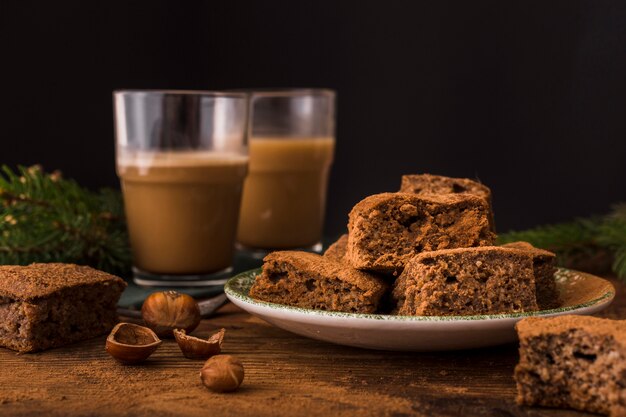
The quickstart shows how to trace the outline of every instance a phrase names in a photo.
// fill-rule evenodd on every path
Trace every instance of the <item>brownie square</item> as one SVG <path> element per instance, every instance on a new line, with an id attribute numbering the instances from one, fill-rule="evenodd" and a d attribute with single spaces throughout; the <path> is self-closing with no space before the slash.
<path id="1" fill-rule="evenodd" d="M 566 408 L 572 408 L 589 412 L 622 416 L 626 408 L 626 321 L 604 319 L 592 317 L 570 315 L 550 318 L 527 318 L 517 323 L 516 328 L 520 341 L 520 361 L 515 370 L 514 376 L 517 387 L 517 400 L 519 404 Z"/>
<path id="2" fill-rule="evenodd" d="M 394 284 L 392 295 L 397 304 L 396 313 L 400 315 L 424 316 L 437 315 L 472 315 L 523 312 L 537 310 L 534 278 L 531 257 L 517 250 L 495 247 L 482 247 L 480 248 L 465 248 L 425 252 L 414 257 Z"/>
<path id="3" fill-rule="evenodd" d="M 482 183 L 465 178 L 457 178 L 428 174 L 417 174 L 413 175 L 402 175 L 400 192 L 422 194 L 457 194 L 464 193 L 473 194 L 483 198 L 491 203 L 491 190 Z"/>
<path id="4" fill-rule="evenodd" d="M 388 286 L 382 279 L 354 269 L 343 263 L 337 262 L 316 254 L 297 251 L 278 251 L 270 254 L 264 258 L 263 272 L 256 277 L 250 292 L 251 297 L 259 300 L 281 304 L 306 308 L 333 311 L 360 313 L 374 313 L 378 308 L 380 301 Z"/>
<path id="5" fill-rule="evenodd" d="M 21 352 L 32 352 L 60 346 L 90 338 L 108 332 L 117 321 L 116 309 L 118 300 L 126 285 L 122 279 L 89 267 L 70 264 L 52 263 L 46 264 L 40 263 L 27 266 L 0 266 L 0 345 Z"/>
<path id="6" fill-rule="evenodd" d="M 490 228 L 488 203 L 482 198 L 467 194 L 433 195 L 419 195 L 407 193 L 384 193 L 370 196 L 358 203 L 349 214 L 349 232 L 346 259 L 354 268 L 384 273 L 392 273 L 401 271 L 409 260 L 419 252 L 462 247 L 471 247 L 491 245 L 495 242 L 495 235 Z"/>
<path id="7" fill-rule="evenodd" d="M 495 224 L 492 206 L 492 193 L 490 189 L 480 182 L 465 178 L 457 178 L 428 174 L 415 174 L 413 175 L 403 175 L 399 192 L 420 194 L 423 195 L 434 194 L 438 195 L 451 194 L 471 194 L 485 199 L 489 206 L 491 227 L 495 233 Z"/>

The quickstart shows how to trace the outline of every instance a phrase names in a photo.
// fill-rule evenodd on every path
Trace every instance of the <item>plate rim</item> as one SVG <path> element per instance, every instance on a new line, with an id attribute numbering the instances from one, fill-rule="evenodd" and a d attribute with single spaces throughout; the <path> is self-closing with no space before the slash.
<path id="1" fill-rule="evenodd" d="M 611 289 L 600 296 L 584 303 L 554 309 L 513 313 L 489 314 L 464 316 L 460 315 L 452 316 L 413 316 L 369 313 L 355 313 L 310 309 L 252 299 L 248 294 L 242 294 L 236 284 L 242 280 L 252 280 L 254 276 L 262 271 L 261 267 L 241 272 L 229 279 L 224 286 L 224 291 L 230 300 L 234 298 L 243 303 L 257 307 L 266 308 L 273 312 L 282 311 L 295 314 L 333 319 L 346 319 L 382 322 L 386 321 L 395 322 L 458 322 L 496 321 L 501 320 L 519 319 L 529 317 L 539 317 L 569 313 L 574 313 L 584 309 L 601 306 L 612 302 L 616 293 L 614 285 L 606 279 L 587 273 L 566 268 L 558 268 L 558 272 L 565 273 L 569 272 L 586 275 L 602 280 L 610 284 Z"/>

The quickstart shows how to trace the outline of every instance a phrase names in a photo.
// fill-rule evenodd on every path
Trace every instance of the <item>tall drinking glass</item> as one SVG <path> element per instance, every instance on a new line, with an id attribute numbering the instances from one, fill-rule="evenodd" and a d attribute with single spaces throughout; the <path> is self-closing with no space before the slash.
<path id="1" fill-rule="evenodd" d="M 335 142 L 335 94 L 332 90 L 314 89 L 298 90 L 256 91 L 250 93 L 250 122 L 249 127 L 250 171 L 245 183 L 237 239 L 239 244 L 247 249 L 266 251 L 277 249 L 300 249 L 320 250 L 325 208 L 328 177 L 333 158 Z"/>
<path id="2" fill-rule="evenodd" d="M 114 91 L 117 172 L 121 182 L 130 239 L 133 255 L 135 282 L 141 285 L 207 285 L 223 283 L 232 268 L 235 238 L 243 185 L 248 166 L 247 127 L 248 98 L 246 94 L 193 91 L 128 91 Z"/>

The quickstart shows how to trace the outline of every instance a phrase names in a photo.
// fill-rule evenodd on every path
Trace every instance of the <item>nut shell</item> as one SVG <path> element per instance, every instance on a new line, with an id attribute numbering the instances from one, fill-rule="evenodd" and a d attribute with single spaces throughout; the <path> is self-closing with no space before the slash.
<path id="1" fill-rule="evenodd" d="M 244 369 L 242 364 L 236 357 L 229 355 L 217 355 L 208 359 L 201 370 L 200 375 L 203 385 L 210 390 L 216 392 L 231 392 L 236 390 L 242 384 L 244 377 Z"/>
<path id="2" fill-rule="evenodd" d="M 134 364 L 142 362 L 148 358 L 159 346 L 162 342 L 154 332 L 149 328 L 130 323 L 126 323 L 122 322 L 117 324 L 110 333 L 106 340 L 105 350 L 115 359 L 124 364 Z"/>
<path id="3" fill-rule="evenodd" d="M 225 331 L 224 327 L 217 332 L 213 334 L 205 340 L 186 334 L 185 330 L 177 329 L 173 331 L 174 336 L 184 356 L 189 359 L 205 359 L 220 353 Z"/>
<path id="4" fill-rule="evenodd" d="M 197 303 L 194 298 L 188 295 L 174 291 L 155 292 L 147 297 L 143 304 L 141 312 L 146 325 L 150 328 L 160 337 L 173 337 L 173 329 L 183 329 L 187 332 L 193 331 L 198 325 L 201 319 L 201 314 Z"/>

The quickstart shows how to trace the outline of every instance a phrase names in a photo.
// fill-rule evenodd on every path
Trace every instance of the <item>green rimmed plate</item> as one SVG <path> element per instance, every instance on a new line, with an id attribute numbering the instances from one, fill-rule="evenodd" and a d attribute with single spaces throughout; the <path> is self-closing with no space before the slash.
<path id="1" fill-rule="evenodd" d="M 358 314 L 306 309 L 254 300 L 248 294 L 255 277 L 262 269 L 255 269 L 240 274 L 230 279 L 225 286 L 226 295 L 236 305 L 248 312 L 280 328 L 303 336 L 338 344 L 373 349 L 408 351 L 433 351 L 478 348 L 513 342 L 517 339 L 514 329 L 515 323 L 525 317 L 536 316 L 548 317 L 569 314 L 589 315 L 604 309 L 611 303 L 615 295 L 615 289 L 609 281 L 586 273 L 560 268 L 556 274 L 557 285 L 563 301 L 562 306 L 556 309 L 523 313 L 469 316 L 401 316 L 374 314 Z"/>

